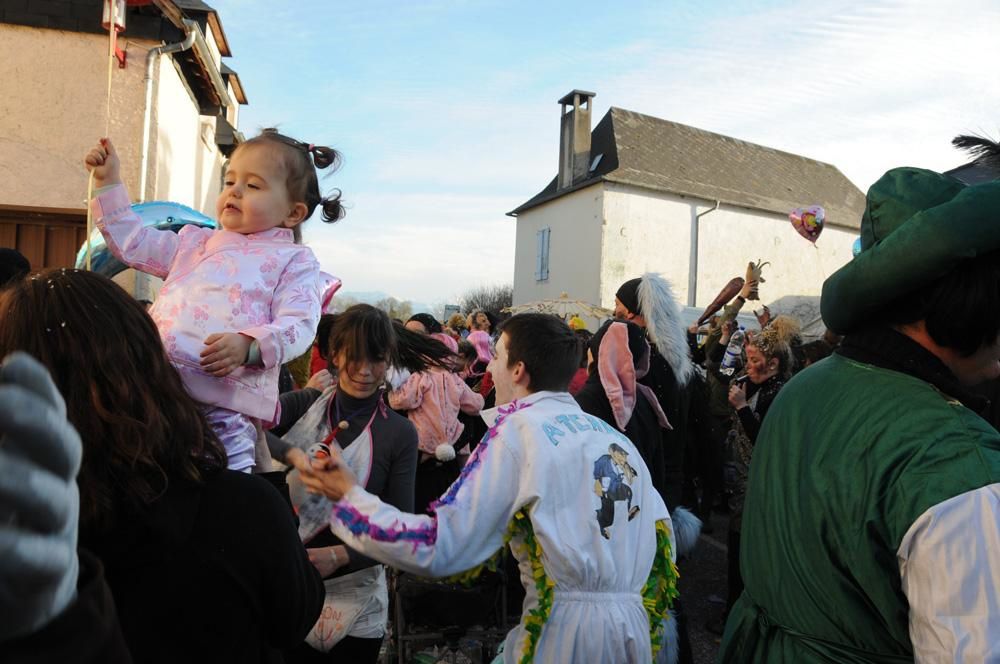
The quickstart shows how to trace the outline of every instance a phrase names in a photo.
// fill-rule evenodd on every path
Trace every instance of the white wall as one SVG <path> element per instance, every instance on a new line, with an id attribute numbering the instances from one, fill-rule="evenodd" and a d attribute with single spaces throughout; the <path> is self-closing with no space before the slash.
<path id="1" fill-rule="evenodd" d="M 698 275 L 696 290 L 696 307 L 706 307 L 732 277 L 744 276 L 748 260 L 770 261 L 764 269 L 765 282 L 760 289 L 763 302 L 772 302 L 786 296 L 820 296 L 823 280 L 852 258 L 852 246 L 858 231 L 830 226 L 826 227 L 815 245 L 798 235 L 785 216 L 721 204 L 719 209 L 702 216 L 699 221 Z M 680 304 L 687 304 L 692 216 L 711 209 L 715 202 L 677 196 L 605 182 L 605 217 L 603 257 L 601 269 L 601 301 L 604 306 L 613 306 L 614 294 L 622 283 L 647 271 L 659 272 L 671 281 Z"/>
<path id="2" fill-rule="evenodd" d="M 0 91 L 0 182 L 0 204 L 83 210 L 87 191 L 87 174 L 82 162 L 84 154 L 105 134 L 107 122 L 108 37 L 100 35 L 0 24 Z M 110 134 L 121 157 L 123 179 L 135 196 L 138 185 L 144 100 L 143 95 L 144 57 L 152 42 L 122 40 L 118 43 L 128 51 L 128 66 L 122 70 L 115 64 L 112 69 Z"/>
<path id="3" fill-rule="evenodd" d="M 600 252 L 603 212 L 601 185 L 594 185 L 571 193 L 520 214 L 516 222 L 515 267 L 513 301 L 515 305 L 542 299 L 556 299 L 565 291 L 573 299 L 580 299 L 596 304 L 599 296 Z M 544 283 L 535 280 L 536 255 L 536 232 L 545 227 L 550 227 L 549 278 Z"/>
<path id="4" fill-rule="evenodd" d="M 170 57 L 160 57 L 154 101 L 155 111 L 150 159 L 155 171 L 149 175 L 152 186 L 150 200 L 168 200 L 184 203 L 214 218 L 215 212 L 215 200 L 220 190 L 220 168 L 224 158 L 214 144 L 215 122 L 214 118 L 199 115 L 199 110 L 183 82 Z"/>
<path id="5" fill-rule="evenodd" d="M 852 259 L 852 245 L 859 231 L 831 226 L 826 226 L 815 245 L 799 235 L 785 216 L 723 205 L 719 210 L 702 217 L 699 226 L 699 262 L 697 296 L 697 306 L 706 307 L 732 277 L 744 276 L 748 261 L 764 260 L 770 262 L 763 273 L 766 282 L 759 287 L 763 302 L 772 302 L 786 296 L 820 296 L 824 279 Z"/>
<path id="6" fill-rule="evenodd" d="M 615 293 L 624 282 L 650 271 L 661 273 L 670 281 L 681 304 L 686 303 L 690 250 L 690 218 L 692 201 L 675 196 L 604 182 L 604 225 L 602 231 L 603 248 L 600 275 L 600 304 L 608 308 L 614 308 Z"/>

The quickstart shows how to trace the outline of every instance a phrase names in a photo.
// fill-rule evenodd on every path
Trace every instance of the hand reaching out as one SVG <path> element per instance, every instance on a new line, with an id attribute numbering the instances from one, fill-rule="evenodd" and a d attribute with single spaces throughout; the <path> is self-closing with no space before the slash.
<path id="1" fill-rule="evenodd" d="M 217 377 L 222 377 L 227 375 L 237 368 L 246 363 L 250 346 L 253 340 L 251 337 L 237 333 L 216 333 L 208 336 L 204 341 L 205 347 L 201 354 L 200 364 L 207 373 Z"/>
<path id="2" fill-rule="evenodd" d="M 335 501 L 340 500 L 357 482 L 353 473 L 344 461 L 338 450 L 331 450 L 331 457 L 323 459 L 313 459 L 311 468 L 307 471 L 300 472 L 302 481 L 310 493 L 323 495 Z"/>
<path id="3" fill-rule="evenodd" d="M 109 138 L 102 138 L 97 145 L 85 155 L 84 162 L 88 171 L 92 172 L 94 179 L 94 184 L 97 188 L 121 183 L 120 170 L 120 162 L 114 146 Z"/>

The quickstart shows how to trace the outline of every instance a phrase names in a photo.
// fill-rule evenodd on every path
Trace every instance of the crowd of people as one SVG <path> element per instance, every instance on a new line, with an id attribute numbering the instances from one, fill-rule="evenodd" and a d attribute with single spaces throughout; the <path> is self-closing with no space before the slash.
<path id="1" fill-rule="evenodd" d="M 668 282 L 653 272 L 628 280 L 616 291 L 614 315 L 590 332 L 580 318 L 478 311 L 440 321 L 424 312 L 402 322 L 365 303 L 324 314 L 318 264 L 298 230 L 318 207 L 327 223 L 343 216 L 339 195 L 322 197 L 315 169 L 337 165 L 339 154 L 268 130 L 235 150 L 216 206 L 221 231 L 190 226 L 177 233 L 145 227 L 131 210 L 113 143 L 104 138 L 84 159 L 95 180 L 94 218 L 110 249 L 124 263 L 165 280 L 149 310 L 106 277 L 73 268 L 35 272 L 17 251 L 0 249 L 0 499 L 0 659 L 5 661 L 152 662 L 378 662 L 391 619 L 387 571 L 468 583 L 509 554 L 524 586 L 520 619 L 499 645 L 496 662 L 693 662 L 687 618 L 676 583 L 699 535 L 727 514 L 727 597 L 723 613 L 707 627 L 721 635 L 721 662 L 1000 661 L 1000 437 L 987 400 L 1000 376 L 1000 182 L 971 186 L 929 171 L 895 168 L 872 187 L 861 229 L 862 252 L 823 285 L 824 338 L 804 339 L 799 321 L 763 308 L 750 330 L 738 318 L 747 302 L 760 300 L 764 264 L 752 262 L 695 322 L 686 321 Z"/>

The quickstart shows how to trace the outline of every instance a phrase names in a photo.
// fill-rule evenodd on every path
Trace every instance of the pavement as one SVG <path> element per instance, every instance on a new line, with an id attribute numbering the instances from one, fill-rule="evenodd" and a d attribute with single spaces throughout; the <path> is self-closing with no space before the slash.
<path id="1" fill-rule="evenodd" d="M 727 558 L 726 537 L 728 516 L 715 513 L 712 517 L 713 534 L 702 534 L 693 552 L 679 564 L 680 575 L 679 588 L 687 617 L 689 637 L 691 641 L 694 664 L 715 664 L 722 638 L 705 629 L 706 623 L 718 620 L 723 610 L 726 593 L 726 580 Z"/>

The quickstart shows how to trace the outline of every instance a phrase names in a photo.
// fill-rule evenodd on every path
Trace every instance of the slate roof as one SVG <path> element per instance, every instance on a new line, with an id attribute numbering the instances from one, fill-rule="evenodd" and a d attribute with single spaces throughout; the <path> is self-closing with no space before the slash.
<path id="1" fill-rule="evenodd" d="M 1000 172 L 987 166 L 974 162 L 972 162 L 944 172 L 946 175 L 950 175 L 969 185 L 978 184 L 992 181 L 1000 178 Z"/>
<path id="2" fill-rule="evenodd" d="M 796 207 L 818 204 L 826 208 L 828 224 L 859 230 L 865 202 L 864 194 L 835 167 L 819 161 L 613 106 L 592 131 L 591 161 L 604 154 L 586 180 L 557 192 L 555 178 L 538 194 L 508 214 L 513 216 L 570 192 L 603 181 L 623 184 L 785 215 Z"/>

